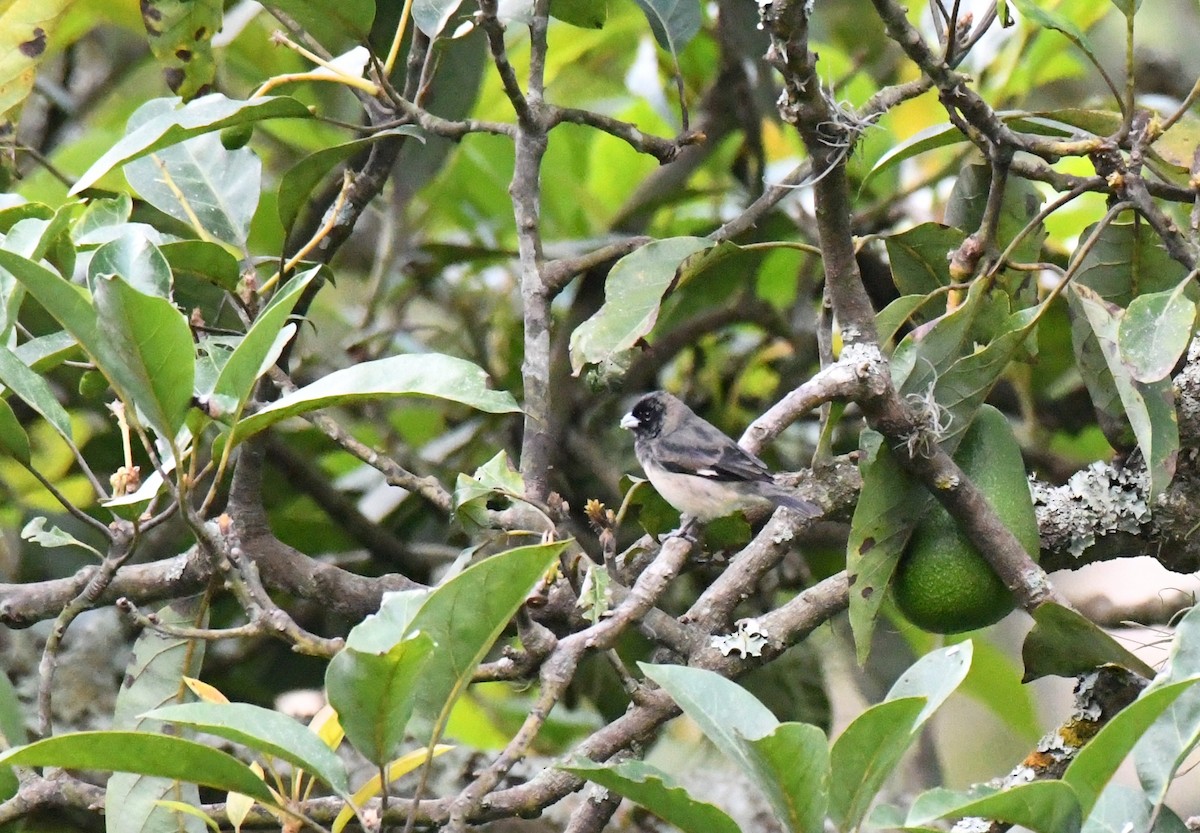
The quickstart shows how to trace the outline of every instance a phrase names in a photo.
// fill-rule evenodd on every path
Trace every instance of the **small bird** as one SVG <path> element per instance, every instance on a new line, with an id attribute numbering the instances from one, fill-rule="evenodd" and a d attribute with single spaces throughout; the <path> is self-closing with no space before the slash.
<path id="1" fill-rule="evenodd" d="M 739 446 L 715 426 L 698 416 L 683 402 L 669 393 L 658 391 L 643 396 L 620 421 L 620 426 L 634 432 L 636 456 L 650 482 L 664 499 L 680 512 L 705 522 L 731 514 L 736 510 L 771 504 L 785 507 L 807 518 L 819 514 L 820 508 L 810 501 L 800 498 L 787 488 L 776 483 L 765 463 Z"/>

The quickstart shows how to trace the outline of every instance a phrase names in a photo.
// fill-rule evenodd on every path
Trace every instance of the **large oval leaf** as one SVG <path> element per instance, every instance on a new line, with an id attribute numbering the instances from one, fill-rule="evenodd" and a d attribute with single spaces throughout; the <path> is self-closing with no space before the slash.
<path id="1" fill-rule="evenodd" d="M 129 399 L 141 409 L 154 429 L 165 439 L 172 440 L 183 425 L 187 410 L 192 400 L 195 369 L 194 347 L 189 323 L 180 311 L 167 299 L 142 293 L 115 275 L 98 280 L 95 300 L 98 314 L 104 317 L 105 326 L 99 330 L 99 341 L 106 346 L 106 362 L 100 367 Z"/>
<path id="2" fill-rule="evenodd" d="M 347 736 L 353 746 L 379 767 L 396 757 L 407 735 L 408 723 L 415 707 L 417 690 L 424 682 L 423 671 L 436 645 L 426 633 L 416 633 L 401 640 L 388 649 L 380 651 L 361 650 L 349 645 L 332 659 L 326 672 L 326 686 L 330 703 L 338 712 Z M 454 649 L 446 645 L 447 652 Z"/>
<path id="3" fill-rule="evenodd" d="M 620 354 L 631 349 L 653 329 L 663 297 L 672 284 L 682 261 L 688 256 L 713 246 L 712 241 L 695 237 L 679 237 L 655 241 L 620 259 L 612 268 L 605 283 L 605 301 L 602 308 L 573 332 L 570 341 L 571 369 L 576 376 L 588 364 L 604 364 L 612 362 Z"/>
<path id="4" fill-rule="evenodd" d="M 486 373 L 472 362 L 441 354 L 419 354 L 398 356 L 362 363 L 332 373 L 275 401 L 236 425 L 234 431 L 235 442 L 239 442 L 273 424 L 289 417 L 335 405 L 413 395 L 428 396 L 459 402 L 489 413 L 519 412 L 520 408 L 509 392 L 488 389 Z"/>
<path id="5" fill-rule="evenodd" d="M 348 795 L 349 787 L 345 766 L 331 749 L 311 730 L 287 715 L 247 703 L 218 703 L 194 702 L 161 707 L 145 714 L 145 718 L 186 725 L 245 745 L 253 749 L 287 761 L 318 777 L 341 795 Z"/>
<path id="6" fill-rule="evenodd" d="M 126 164 L 125 175 L 131 186 L 148 202 L 165 213 L 192 227 L 197 235 L 240 247 L 244 246 L 259 199 L 262 163 L 249 148 L 227 150 L 216 135 L 209 133 L 160 149 Z"/>
<path id="7" fill-rule="evenodd" d="M 144 711 L 170 703 L 181 703 L 188 693 L 182 677 L 198 675 L 205 651 L 206 642 L 168 635 L 152 628 L 145 628 L 134 643 L 132 660 L 126 669 L 124 681 L 118 693 L 114 713 L 114 728 L 147 732 L 162 732 L 162 725 L 143 716 Z M 166 799 L 197 805 L 201 801 L 196 785 L 163 778 L 126 772 L 114 772 L 107 782 L 105 823 L 108 833 L 167 830 L 202 833 L 204 826 L 198 819 L 178 817 L 159 803 Z M 201 595 L 168 604 L 156 612 L 157 620 L 168 626 L 201 627 L 207 626 L 207 603 Z"/>
<path id="8" fill-rule="evenodd" d="M 120 731 L 89 731 L 56 736 L 0 753 L 0 765 L 8 765 L 127 772 L 158 776 L 248 795 L 265 804 L 275 806 L 275 799 L 265 783 L 247 766 L 230 755 L 200 743 L 172 736 L 142 732 Z"/>
<path id="9" fill-rule="evenodd" d="M 665 773 L 640 760 L 626 760 L 614 765 L 604 765 L 585 760 L 576 760 L 559 768 L 613 791 L 641 805 L 655 815 L 686 833 L 740 833 L 740 828 L 728 815 L 713 805 L 695 799 Z"/>
<path id="10" fill-rule="evenodd" d="M 91 187 L 104 175 L 119 165 L 190 138 L 231 126 L 275 118 L 309 118 L 313 115 L 305 105 L 293 98 L 265 96 L 247 101 L 230 100 L 217 92 L 180 106 L 180 98 L 165 99 L 168 105 L 165 111 L 140 124 L 101 156 L 72 187 L 70 194 L 77 194 Z M 162 100 L 154 100 L 142 106 L 160 109 Z M 136 124 L 136 112 L 130 121 Z"/>

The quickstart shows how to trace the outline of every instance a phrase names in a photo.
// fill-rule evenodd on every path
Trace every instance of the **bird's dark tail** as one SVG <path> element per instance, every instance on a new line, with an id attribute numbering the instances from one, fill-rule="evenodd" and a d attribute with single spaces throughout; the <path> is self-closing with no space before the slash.
<path id="1" fill-rule="evenodd" d="M 800 497 L 792 490 L 777 484 L 770 484 L 764 496 L 769 498 L 778 505 L 786 508 L 806 518 L 821 514 L 823 510 L 815 503 Z"/>

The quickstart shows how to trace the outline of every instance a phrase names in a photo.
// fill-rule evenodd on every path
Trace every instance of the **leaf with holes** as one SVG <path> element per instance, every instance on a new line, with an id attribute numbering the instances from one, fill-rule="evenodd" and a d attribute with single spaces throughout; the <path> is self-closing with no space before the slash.
<path id="1" fill-rule="evenodd" d="M 212 51 L 212 38 L 221 28 L 224 4 L 219 0 L 143 0 L 140 5 L 143 21 L 152 53 L 161 66 L 164 78 L 171 91 L 187 100 L 208 89 L 215 77 L 216 67 Z"/>
<path id="2" fill-rule="evenodd" d="M 688 256 L 712 247 L 713 243 L 707 239 L 694 237 L 679 237 L 655 241 L 620 259 L 609 273 L 605 282 L 605 299 L 603 307 L 571 333 L 570 352 L 572 371 L 577 376 L 587 364 L 609 365 L 629 351 L 652 330 L 657 320 L 663 299 L 676 280 L 681 264 Z"/>
<path id="3" fill-rule="evenodd" d="M 15 122 L 18 110 L 32 90 L 37 67 L 46 52 L 61 17 L 71 4 L 73 0 L 11 0 L 0 6 L 0 124 Z"/>

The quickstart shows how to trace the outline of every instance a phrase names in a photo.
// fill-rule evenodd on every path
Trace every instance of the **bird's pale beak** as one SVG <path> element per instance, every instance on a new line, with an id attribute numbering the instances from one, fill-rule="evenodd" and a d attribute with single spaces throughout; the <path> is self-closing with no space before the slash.
<path id="1" fill-rule="evenodd" d="M 621 418 L 619 425 L 625 429 L 631 430 L 640 425 L 640 421 L 631 413 L 627 413 Z"/>

